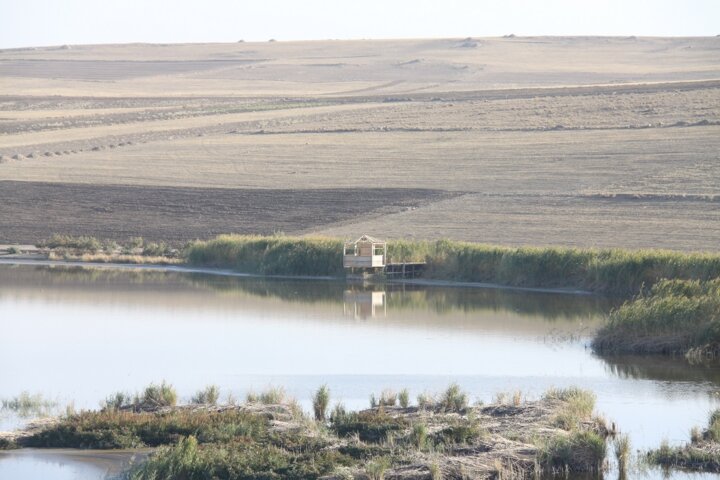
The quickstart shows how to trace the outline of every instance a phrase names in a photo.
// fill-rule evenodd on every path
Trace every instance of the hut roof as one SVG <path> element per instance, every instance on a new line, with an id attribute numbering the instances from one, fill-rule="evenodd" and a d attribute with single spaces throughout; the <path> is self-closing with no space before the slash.
<path id="1" fill-rule="evenodd" d="M 347 242 L 350 243 L 355 243 L 355 244 L 364 242 L 373 243 L 385 243 L 383 240 L 377 239 L 371 236 L 367 235 L 362 235 L 362 236 L 353 242 Z"/>

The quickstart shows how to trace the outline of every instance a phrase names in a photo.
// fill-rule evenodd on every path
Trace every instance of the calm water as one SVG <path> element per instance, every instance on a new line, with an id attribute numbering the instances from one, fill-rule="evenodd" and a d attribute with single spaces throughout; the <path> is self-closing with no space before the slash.
<path id="1" fill-rule="evenodd" d="M 613 302 L 593 297 L 462 288 L 376 287 L 325 282 L 216 277 L 192 274 L 0 265 L 0 366 L 0 398 L 14 397 L 23 391 L 39 393 L 63 406 L 72 401 L 76 408 L 97 408 L 101 400 L 117 390 L 135 392 L 151 382 L 168 380 L 185 400 L 206 384 L 219 384 L 224 395 L 231 394 L 238 398 L 271 385 L 283 387 L 308 407 L 311 394 L 321 384 L 328 383 L 334 400 L 341 400 L 350 408 L 367 408 L 370 394 L 386 388 L 409 388 L 413 397 L 421 392 L 442 390 L 455 380 L 476 400 L 492 401 L 497 393 L 521 391 L 528 398 L 536 398 L 549 388 L 576 385 L 597 393 L 597 409 L 630 435 L 634 448 L 648 449 L 666 439 L 673 443 L 686 442 L 692 425 L 705 425 L 710 410 L 720 406 L 720 368 L 692 367 L 681 360 L 630 357 L 598 358 L 586 345 Z M 29 454 L 22 456 L 0 456 L 0 478 L 102 478 L 104 472 L 91 465 L 92 472 L 77 470 L 77 462 L 60 464 Z M 25 420 L 9 413 L 0 414 L 0 430 L 15 428 Z M 635 473 L 632 478 L 663 478 L 659 472 Z"/>

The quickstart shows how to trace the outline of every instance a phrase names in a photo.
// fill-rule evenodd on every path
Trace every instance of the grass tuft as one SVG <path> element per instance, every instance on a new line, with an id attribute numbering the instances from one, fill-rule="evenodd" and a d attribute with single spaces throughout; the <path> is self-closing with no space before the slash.
<path id="1" fill-rule="evenodd" d="M 249 403 L 258 403 L 268 405 L 276 405 L 288 403 L 290 400 L 287 396 L 285 390 L 281 387 L 270 387 L 258 394 L 249 391 L 246 397 L 246 401 Z"/>
<path id="2" fill-rule="evenodd" d="M 400 407 L 404 408 L 408 408 L 409 404 L 409 393 L 408 389 L 404 388 L 398 394 L 398 400 Z"/>
<path id="3" fill-rule="evenodd" d="M 614 451 L 618 466 L 620 476 L 624 476 L 628 470 L 628 466 L 630 461 L 631 451 L 631 444 L 628 435 L 624 434 L 625 435 L 618 435 L 614 440 Z"/>
<path id="4" fill-rule="evenodd" d="M 468 407 L 468 397 L 466 393 L 462 391 L 460 387 L 456 383 L 452 383 L 446 390 L 440 399 L 438 406 L 447 412 L 452 412 L 461 413 Z"/>
<path id="5" fill-rule="evenodd" d="M 220 395 L 220 389 L 215 385 L 210 385 L 199 391 L 191 398 L 191 403 L 196 404 L 216 405 L 219 399 Z"/>
<path id="6" fill-rule="evenodd" d="M 555 400 L 565 402 L 554 421 L 555 425 L 560 428 L 570 431 L 578 428 L 581 422 L 585 420 L 591 416 L 595 406 L 596 397 L 593 393 L 576 387 L 572 387 L 564 389 L 551 389 L 546 392 L 543 397 L 546 400 Z"/>
<path id="7" fill-rule="evenodd" d="M 596 433 L 588 431 L 576 431 L 569 434 L 552 437 L 542 444 L 538 452 L 538 462 L 548 470 L 552 472 L 565 471 L 563 472 L 600 471 L 606 455 L 606 444 L 604 439 Z"/>
<path id="8" fill-rule="evenodd" d="M 329 404 L 330 398 L 330 391 L 327 385 L 322 385 L 316 392 L 313 398 L 313 408 L 315 419 L 318 421 L 325 422 L 327 414 L 327 409 Z"/>

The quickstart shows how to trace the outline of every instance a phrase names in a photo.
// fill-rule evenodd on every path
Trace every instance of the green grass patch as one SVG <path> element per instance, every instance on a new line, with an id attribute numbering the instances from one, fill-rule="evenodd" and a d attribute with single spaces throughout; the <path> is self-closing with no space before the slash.
<path id="1" fill-rule="evenodd" d="M 555 436 L 542 443 L 538 452 L 538 463 L 550 472 L 570 472 L 593 471 L 598 472 L 602 470 L 602 465 L 605 459 L 607 447 L 605 439 L 596 433 L 588 431 L 575 431 L 567 435 Z"/>
<path id="2" fill-rule="evenodd" d="M 335 415 L 331 417 L 331 421 L 330 428 L 338 435 L 342 437 L 348 437 L 356 435 L 361 441 L 373 443 L 378 443 L 386 440 L 389 433 L 402 431 L 409 426 L 408 421 L 401 417 L 395 418 L 387 414 L 381 407 L 377 409 L 359 412 L 345 412 L 341 415 Z"/>
<path id="3" fill-rule="evenodd" d="M 667 442 L 663 442 L 660 447 L 647 453 L 647 460 L 649 463 L 661 466 L 665 468 L 676 468 L 696 471 L 720 473 L 720 455 L 703 447 L 691 444 L 680 447 L 671 447 Z"/>
<path id="4" fill-rule="evenodd" d="M 226 444 L 201 445 L 195 437 L 182 438 L 175 446 L 163 448 L 128 475 L 129 480 L 203 480 L 207 479 L 226 480 L 254 480 L 287 479 L 294 480 L 315 479 L 332 472 L 339 466 L 349 465 L 353 463 L 352 459 L 336 451 L 308 450 L 301 452 L 293 452 L 271 445 L 249 444 L 241 442 L 233 442 Z"/>
<path id="5" fill-rule="evenodd" d="M 193 435 L 202 443 L 232 441 L 242 438 L 258 438 L 266 432 L 268 422 L 266 418 L 237 410 L 229 410 L 221 412 L 196 412 L 177 410 L 163 413 L 105 410 L 98 412 L 88 411 L 68 416 L 57 425 L 34 435 L 27 440 L 27 446 L 49 448 L 77 448 L 100 449 L 132 448 L 173 444 L 183 437 Z"/>
<path id="6" fill-rule="evenodd" d="M 552 389 L 546 392 L 543 398 L 546 400 L 555 400 L 563 402 L 563 406 L 554 418 L 554 425 L 565 430 L 574 430 L 578 428 L 582 422 L 590 418 L 594 410 L 596 398 L 594 393 L 574 387 L 563 389 Z"/>

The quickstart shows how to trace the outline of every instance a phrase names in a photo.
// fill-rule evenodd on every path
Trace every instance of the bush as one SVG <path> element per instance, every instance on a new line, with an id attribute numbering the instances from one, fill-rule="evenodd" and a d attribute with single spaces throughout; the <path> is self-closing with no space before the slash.
<path id="1" fill-rule="evenodd" d="M 476 421 L 462 421 L 449 426 L 443 429 L 435 435 L 435 442 L 449 445 L 473 443 L 476 440 L 482 437 L 484 433 Z"/>
<path id="2" fill-rule="evenodd" d="M 330 393 L 329 389 L 327 385 L 323 385 L 318 389 L 313 398 L 313 407 L 315 419 L 318 421 L 325 421 L 330 398 Z"/>
<path id="3" fill-rule="evenodd" d="M 460 389 L 459 385 L 452 383 L 447 389 L 442 396 L 439 403 L 440 408 L 447 412 L 454 412 L 461 413 L 468 407 L 468 401 L 467 394 Z"/>
<path id="4" fill-rule="evenodd" d="M 423 423 L 415 423 L 413 427 L 410 438 L 410 441 L 415 445 L 418 450 L 424 450 L 428 445 L 428 431 L 427 426 Z"/>
<path id="5" fill-rule="evenodd" d="M 604 439 L 594 432 L 584 431 L 576 431 L 566 436 L 560 435 L 549 439 L 538 451 L 538 460 L 539 464 L 553 471 L 589 472 L 600 471 L 606 455 L 606 444 Z"/>
<path id="6" fill-rule="evenodd" d="M 572 430 L 578 427 L 580 423 L 588 418 L 592 415 L 595 406 L 596 396 L 591 392 L 574 387 L 563 389 L 551 389 L 542 397 L 546 400 L 551 400 L 559 401 L 564 403 L 555 419 L 555 425 L 560 428 L 567 430 Z"/>
<path id="7" fill-rule="evenodd" d="M 351 412 L 333 418 L 331 424 L 331 429 L 342 437 L 357 435 L 361 441 L 376 443 L 381 442 L 387 439 L 389 433 L 403 430 L 408 425 L 406 420 L 402 418 L 394 418 L 390 416 L 382 410 L 374 410 L 376 411 Z"/>
<path id="8" fill-rule="evenodd" d="M 399 392 L 398 397 L 399 405 L 403 408 L 408 408 L 409 404 L 409 393 L 407 389 L 403 389 Z"/>
<path id="9" fill-rule="evenodd" d="M 219 399 L 220 393 L 220 388 L 214 385 L 210 385 L 199 391 L 191 398 L 191 403 L 196 404 L 203 404 L 216 405 Z"/>
<path id="10" fill-rule="evenodd" d="M 96 252 L 102 249 L 102 243 L 97 238 L 88 236 L 79 236 L 75 237 L 66 235 L 53 234 L 51 238 L 40 242 L 37 246 L 43 248 L 69 248 L 92 252 Z"/>
<path id="11" fill-rule="evenodd" d="M 123 392 L 116 392 L 116 393 L 106 398 L 102 405 L 103 410 L 119 410 L 133 406 L 134 402 L 133 398 L 130 395 Z"/>
<path id="12" fill-rule="evenodd" d="M 276 405 L 288 403 L 288 399 L 286 395 L 285 390 L 281 387 L 271 387 L 258 394 L 253 392 L 249 392 L 246 397 L 247 403 L 259 403 L 269 405 Z"/>
<path id="13" fill-rule="evenodd" d="M 387 407 L 391 407 L 397 404 L 398 395 L 392 390 L 386 389 L 381 392 L 380 398 L 378 402 L 378 406 Z"/>
<path id="14" fill-rule="evenodd" d="M 151 384 L 145 390 L 140 399 L 140 405 L 144 408 L 155 408 L 175 406 L 177 402 L 177 394 L 174 388 L 169 384 L 164 381 L 159 385 Z"/>

